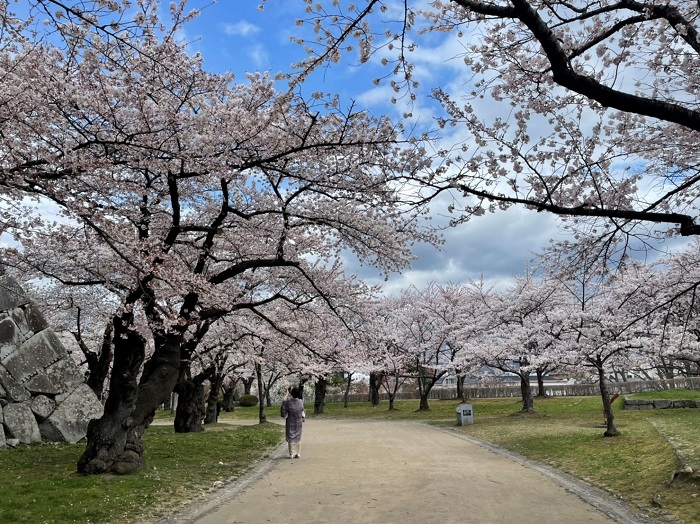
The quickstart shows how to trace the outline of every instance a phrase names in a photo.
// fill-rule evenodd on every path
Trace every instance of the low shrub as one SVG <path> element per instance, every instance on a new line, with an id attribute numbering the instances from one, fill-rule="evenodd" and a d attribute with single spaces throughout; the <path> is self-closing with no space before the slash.
<path id="1" fill-rule="evenodd" d="M 258 397 L 255 395 L 242 395 L 240 399 L 240 405 L 244 407 L 249 407 L 256 406 L 258 403 Z"/>

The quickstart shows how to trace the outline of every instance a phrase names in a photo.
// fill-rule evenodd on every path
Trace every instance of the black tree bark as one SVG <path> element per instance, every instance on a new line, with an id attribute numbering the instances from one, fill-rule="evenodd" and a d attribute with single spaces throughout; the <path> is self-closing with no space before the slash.
<path id="1" fill-rule="evenodd" d="M 316 381 L 314 391 L 315 395 L 314 402 L 314 414 L 322 414 L 324 411 L 325 399 L 327 388 L 327 380 L 324 378 L 318 378 Z"/>
<path id="2" fill-rule="evenodd" d="M 522 406 L 521 412 L 526 413 L 534 413 L 534 402 L 531 385 L 530 381 L 529 372 L 524 372 L 519 374 L 520 378 L 521 391 L 522 401 L 523 405 Z"/>
<path id="3" fill-rule="evenodd" d="M 606 437 L 612 437 L 619 436 L 620 432 L 616 427 L 614 421 L 614 416 L 607 380 L 604 371 L 604 364 L 601 357 L 599 355 L 596 359 L 595 364 L 598 371 L 599 385 L 603 405 L 603 409 L 606 425 L 606 430 L 603 435 Z"/>
<path id="4" fill-rule="evenodd" d="M 243 378 L 242 379 L 244 390 L 243 394 L 246 395 L 251 395 L 252 385 L 256 377 L 252 376 L 251 377 Z"/>
<path id="5" fill-rule="evenodd" d="M 457 398 L 464 404 L 467 400 L 466 391 L 464 385 L 464 376 L 461 370 L 455 370 L 456 376 L 456 390 Z"/>
<path id="6" fill-rule="evenodd" d="M 353 374 L 355 374 L 352 372 L 348 372 L 347 374 L 346 381 L 346 385 L 344 395 L 344 408 L 347 408 L 349 404 L 349 394 L 351 386 Z"/>
<path id="7" fill-rule="evenodd" d="M 186 433 L 199 432 L 203 431 L 202 423 L 206 414 L 204 388 L 204 382 L 210 378 L 214 372 L 214 368 L 211 367 L 190 379 L 185 376 L 180 377 L 174 391 L 178 394 L 178 404 L 175 417 L 174 428 L 176 433 Z"/>
<path id="8" fill-rule="evenodd" d="M 263 380 L 262 367 L 260 363 L 256 362 L 255 365 L 255 369 L 257 380 L 258 399 L 259 399 L 258 406 L 259 404 L 259 423 L 266 423 L 266 411 L 265 406 L 263 400 L 265 392 L 264 384 Z"/>
<path id="9" fill-rule="evenodd" d="M 379 405 L 380 401 L 380 395 L 381 375 L 378 373 L 374 372 L 370 373 L 369 382 L 369 399 L 373 407 Z"/>
<path id="10" fill-rule="evenodd" d="M 544 374 L 542 370 L 537 368 L 536 372 L 537 376 L 538 390 L 538 397 L 546 397 L 546 393 L 544 385 Z"/>
<path id="11" fill-rule="evenodd" d="M 135 457 L 127 447 L 127 432 L 131 425 L 131 416 L 136 404 L 138 388 L 137 380 L 145 355 L 146 342 L 138 332 L 130 329 L 130 318 L 115 317 L 113 323 L 116 327 L 115 331 L 115 356 L 110 384 L 110 391 L 104 407 L 104 413 L 101 418 L 90 421 L 87 432 L 87 446 L 77 465 L 78 472 L 84 474 L 97 474 L 111 472 L 124 474 L 137 468 L 129 466 L 139 461 L 138 452 Z"/>
<path id="12" fill-rule="evenodd" d="M 96 353 L 89 350 L 79 333 L 74 333 L 74 336 L 79 344 L 85 356 L 88 367 L 88 377 L 86 383 L 95 393 L 99 399 L 103 400 L 105 382 L 109 374 L 109 370 L 113 355 L 112 348 L 112 342 L 113 324 L 111 321 L 105 329 L 101 346 L 100 351 Z"/>
<path id="13" fill-rule="evenodd" d="M 442 371 L 438 372 L 421 364 L 417 364 L 418 374 L 418 381 L 420 402 L 419 407 L 420 411 L 430 410 L 428 401 L 430 392 L 439 378 L 441 378 L 447 371 Z"/>
<path id="14" fill-rule="evenodd" d="M 210 378 L 211 386 L 207 400 L 207 404 L 204 422 L 205 425 L 217 422 L 220 411 L 223 406 L 223 402 L 219 402 L 219 393 L 222 389 L 224 378 L 223 374 L 218 371 L 214 373 L 212 378 Z"/>
<path id="15" fill-rule="evenodd" d="M 223 397 L 223 407 L 224 411 L 229 412 L 233 412 L 235 408 L 234 406 L 235 396 L 235 388 L 237 384 L 237 381 L 232 381 L 229 385 L 224 388 Z"/>

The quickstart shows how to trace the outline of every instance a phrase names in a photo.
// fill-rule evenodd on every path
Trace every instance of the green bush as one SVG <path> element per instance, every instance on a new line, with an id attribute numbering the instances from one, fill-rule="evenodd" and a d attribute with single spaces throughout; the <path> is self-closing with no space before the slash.
<path id="1" fill-rule="evenodd" d="M 244 407 L 249 407 L 256 406 L 258 403 L 258 397 L 255 395 L 242 395 L 240 399 L 240 405 Z"/>

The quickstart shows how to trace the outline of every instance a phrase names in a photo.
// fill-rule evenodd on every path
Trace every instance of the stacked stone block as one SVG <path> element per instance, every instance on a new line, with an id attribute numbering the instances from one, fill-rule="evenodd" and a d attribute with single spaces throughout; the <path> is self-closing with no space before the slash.
<path id="1" fill-rule="evenodd" d="M 40 312 L 15 280 L 6 274 L 0 265 L 0 420 L 3 428 L 0 432 L 0 448 L 5 449 L 8 445 L 29 444 L 44 441 L 76 443 L 85 437 L 89 420 L 102 416 L 102 405 L 94 393 L 85 383 L 84 377 Z"/>

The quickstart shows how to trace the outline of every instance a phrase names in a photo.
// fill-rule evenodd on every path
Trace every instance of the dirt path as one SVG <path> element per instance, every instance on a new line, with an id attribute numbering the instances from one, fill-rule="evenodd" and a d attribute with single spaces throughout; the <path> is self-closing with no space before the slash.
<path id="1" fill-rule="evenodd" d="M 427 522 L 456 523 L 508 523 L 527 522 L 567 524 L 590 523 L 631 523 L 652 522 L 634 516 L 623 506 L 597 490 L 548 468 L 531 464 L 507 453 L 495 452 L 450 430 L 441 430 L 424 424 L 408 422 L 311 420 L 305 426 L 300 459 L 286 459 L 286 443 L 249 474 L 205 503 L 168 519 L 167 523 L 227 524 L 280 523 L 398 523 L 407 524 Z"/>

